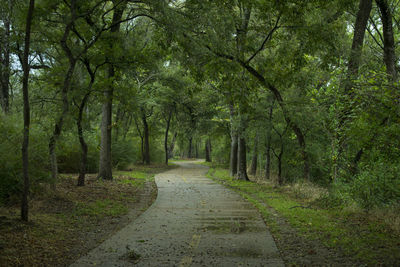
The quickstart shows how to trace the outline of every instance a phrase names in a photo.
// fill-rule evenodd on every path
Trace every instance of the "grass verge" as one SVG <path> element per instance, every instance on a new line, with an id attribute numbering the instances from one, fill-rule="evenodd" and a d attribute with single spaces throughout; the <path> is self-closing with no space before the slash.
<path id="1" fill-rule="evenodd" d="M 302 197 L 294 187 L 276 187 L 272 184 L 241 181 L 230 178 L 228 170 L 211 166 L 208 177 L 236 191 L 258 208 L 274 236 L 279 239 L 281 234 L 281 226 L 275 217 L 280 216 L 295 229 L 298 234 L 307 239 L 317 241 L 329 249 L 337 251 L 341 255 L 354 259 L 357 264 L 374 265 L 395 266 L 400 264 L 400 233 L 392 229 L 384 220 L 360 211 L 320 207 L 315 199 Z M 298 265 L 299 262 L 292 258 L 290 264 Z M 316 253 L 312 249 L 309 254 Z"/>
<path id="2" fill-rule="evenodd" d="M 132 166 L 132 171 L 114 171 L 114 180 L 110 181 L 97 180 L 95 175 L 88 175 L 85 187 L 76 187 L 77 175 L 62 175 L 55 191 L 49 189 L 44 186 L 42 192 L 32 197 L 30 201 L 30 222 L 25 223 L 19 220 L 19 207 L 15 205 L 0 207 L 0 266 L 63 266 L 68 265 L 104 240 L 129 222 L 128 212 L 133 211 L 136 217 L 149 206 L 156 195 L 156 188 L 154 184 L 154 175 L 174 167 L 171 166 L 154 165 L 146 166 Z"/>

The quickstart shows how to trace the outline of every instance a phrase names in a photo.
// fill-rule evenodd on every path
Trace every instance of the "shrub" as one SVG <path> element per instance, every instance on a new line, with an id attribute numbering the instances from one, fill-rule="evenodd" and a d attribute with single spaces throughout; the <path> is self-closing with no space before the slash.
<path id="1" fill-rule="evenodd" d="M 114 167 L 120 170 L 126 169 L 128 166 L 138 160 L 137 155 L 138 148 L 137 148 L 132 140 L 128 139 L 124 140 L 113 141 L 112 145 L 112 161 L 113 167 Z"/>
<path id="2" fill-rule="evenodd" d="M 393 162 L 384 161 L 381 159 L 372 164 L 363 167 L 359 174 L 356 176 L 351 185 L 351 193 L 353 197 L 364 209 L 369 210 L 375 207 L 387 206 L 398 203 L 400 202 L 400 181 L 399 172 L 400 170 L 398 162 Z"/>
<path id="3" fill-rule="evenodd" d="M 7 116 L 0 114 L 0 198 L 0 202 L 4 203 L 18 196 L 22 189 L 22 157 L 21 153 L 22 139 L 22 126 L 21 119 L 13 115 Z M 49 178 L 48 170 L 46 164 L 48 161 L 47 146 L 45 134 L 42 130 L 33 126 L 30 130 L 29 159 L 29 170 L 31 182 L 31 191 L 37 190 L 39 183 L 48 182 Z"/>
<path id="4" fill-rule="evenodd" d="M 62 136 L 59 141 L 57 147 L 57 155 L 58 169 L 60 173 L 78 173 L 80 169 L 81 155 L 81 149 L 80 144 L 78 139 L 74 133 L 67 133 Z M 96 136 L 90 134 L 84 137 L 88 147 L 88 153 L 87 172 L 94 173 L 98 171 L 99 151 Z"/>

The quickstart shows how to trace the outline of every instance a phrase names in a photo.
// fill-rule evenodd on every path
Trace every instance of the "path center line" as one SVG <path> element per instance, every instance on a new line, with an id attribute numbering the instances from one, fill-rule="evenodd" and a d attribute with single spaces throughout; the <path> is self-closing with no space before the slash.
<path id="1" fill-rule="evenodd" d="M 201 235 L 194 234 L 190 243 L 189 244 L 189 253 L 192 254 L 193 250 L 195 250 L 198 246 L 200 242 L 201 238 Z M 191 264 L 193 259 L 192 256 L 184 256 L 180 262 L 179 266 L 182 267 L 190 266 Z"/>

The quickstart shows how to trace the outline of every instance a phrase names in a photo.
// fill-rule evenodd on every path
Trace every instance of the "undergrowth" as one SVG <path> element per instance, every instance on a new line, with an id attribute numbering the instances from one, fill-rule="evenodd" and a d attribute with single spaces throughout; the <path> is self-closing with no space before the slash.
<path id="1" fill-rule="evenodd" d="M 163 165 L 137 166 L 132 165 L 129 171 L 118 171 L 114 173 L 114 181 L 105 181 L 96 179 L 96 175 L 88 175 L 86 185 L 82 187 L 76 187 L 77 175 L 61 175 L 56 192 L 44 184 L 30 199 L 30 223 L 25 223 L 19 220 L 19 208 L 17 204 L 6 206 L 0 206 L 0 266 L 64 266 L 68 265 L 84 253 L 95 246 L 111 233 L 120 227 L 124 220 L 124 216 L 132 208 L 136 206 L 139 191 L 143 188 L 146 182 L 152 182 L 155 174 L 171 168 Z"/>

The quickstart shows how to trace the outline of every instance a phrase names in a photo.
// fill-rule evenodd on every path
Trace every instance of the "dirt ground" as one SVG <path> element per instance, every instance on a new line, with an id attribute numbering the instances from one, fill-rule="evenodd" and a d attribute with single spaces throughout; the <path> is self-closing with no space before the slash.
<path id="1" fill-rule="evenodd" d="M 30 222 L 26 223 L 19 220 L 19 206 L 0 207 L 0 266 L 67 266 L 111 236 L 116 232 L 134 220 L 151 205 L 157 194 L 157 189 L 154 182 L 121 175 L 109 182 L 95 180 L 95 175 L 89 175 L 85 187 L 76 187 L 76 177 L 66 175 L 58 185 L 56 192 L 48 188 L 43 188 L 42 192 L 32 198 L 30 202 Z M 131 184 L 125 181 L 131 181 Z"/>

